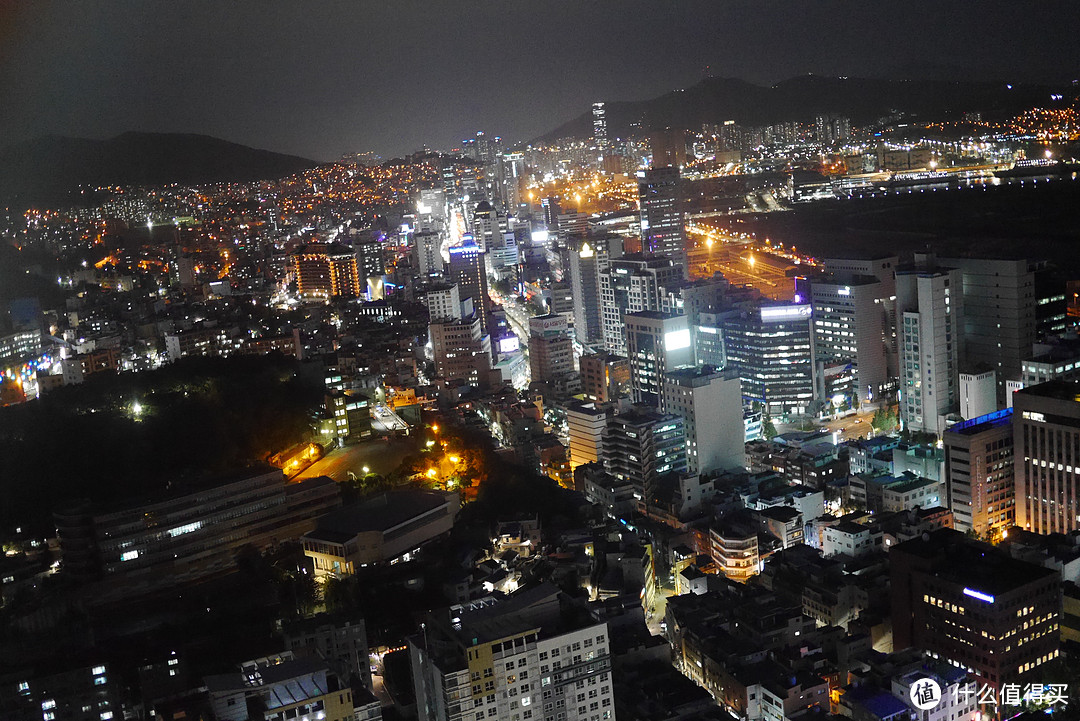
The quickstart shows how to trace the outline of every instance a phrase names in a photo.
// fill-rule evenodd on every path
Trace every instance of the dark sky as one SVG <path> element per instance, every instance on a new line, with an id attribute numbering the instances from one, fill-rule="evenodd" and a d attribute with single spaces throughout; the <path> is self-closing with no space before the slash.
<path id="1" fill-rule="evenodd" d="M 592 101 L 645 99 L 699 81 L 707 64 L 713 73 L 766 84 L 807 72 L 836 75 L 956 75 L 1023 80 L 1070 80 L 1080 76 L 1080 3 L 1073 1 L 944 0 L 907 2 L 816 0 L 438 0 L 262 1 L 162 2 L 138 0 L 68 2 L 0 0 L 0 145 L 44 134 L 105 138 L 129 130 L 204 133 L 258 147 L 329 161 L 347 152 L 372 150 L 384 155 L 408 153 L 425 143 L 444 150 L 481 128 L 512 141 L 532 139 L 584 111 Z"/>

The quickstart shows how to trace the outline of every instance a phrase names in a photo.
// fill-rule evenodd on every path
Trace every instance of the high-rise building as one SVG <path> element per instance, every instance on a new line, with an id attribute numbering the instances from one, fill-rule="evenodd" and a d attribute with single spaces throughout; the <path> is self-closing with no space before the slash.
<path id="1" fill-rule="evenodd" d="M 962 280 L 960 270 L 938 266 L 931 260 L 917 256 L 915 265 L 898 267 L 896 272 L 898 331 L 898 342 L 900 358 L 900 401 L 901 419 L 906 429 L 939 434 L 944 428 L 944 417 L 957 409 L 960 348 L 962 343 L 960 322 L 963 315 Z"/>
<path id="2" fill-rule="evenodd" d="M 694 359 L 691 337 L 687 317 L 654 311 L 642 311 L 624 315 L 625 333 L 631 380 L 631 395 L 635 403 L 648 405 L 655 408 L 660 407 L 665 373 L 674 369 L 693 365 Z"/>
<path id="3" fill-rule="evenodd" d="M 980 372 L 959 373 L 958 378 L 959 413 L 963 419 L 968 420 L 989 414 L 998 409 L 995 379 L 997 374 L 992 369 Z"/>
<path id="4" fill-rule="evenodd" d="M 1060 572 L 1017 560 L 985 543 L 973 541 L 957 530 L 945 528 L 893 546 L 889 552 L 894 649 L 913 647 L 974 673 L 979 683 L 999 689 L 1006 683 L 1043 682 L 1046 671 L 1043 665 L 1059 656 L 1061 611 Z"/>
<path id="5" fill-rule="evenodd" d="M 1012 410 L 1006 409 L 953 425 L 943 433 L 945 456 L 945 482 L 948 507 L 953 511 L 955 528 L 962 532 L 972 531 L 981 538 L 996 539 L 1015 522 L 1015 477 L 1013 443 Z"/>
<path id="6" fill-rule="evenodd" d="M 577 249 L 571 248 L 570 265 L 571 284 L 573 299 L 575 336 L 582 345 L 595 345 L 603 342 L 603 332 L 601 324 L 598 255 L 589 242 L 585 239 Z"/>
<path id="7" fill-rule="evenodd" d="M 611 412 L 611 406 L 599 403 L 572 402 L 568 404 L 566 410 L 569 438 L 570 463 L 572 469 L 585 464 L 602 462 L 603 436 Z"/>
<path id="8" fill-rule="evenodd" d="M 466 235 L 464 244 L 449 249 L 450 260 L 447 272 L 448 280 L 458 286 L 460 299 L 472 298 L 474 307 L 481 323 L 481 327 L 486 333 L 488 324 L 487 318 L 490 307 L 490 300 L 483 254 L 470 235 Z"/>
<path id="9" fill-rule="evenodd" d="M 717 317 L 723 337 L 726 367 L 740 375 L 743 399 L 763 404 L 768 414 L 804 413 L 814 397 L 814 359 L 811 328 L 812 307 L 807 304 L 762 303 L 720 313 Z"/>
<path id="10" fill-rule="evenodd" d="M 626 356 L 623 316 L 627 312 L 663 311 L 664 287 L 681 281 L 681 270 L 673 265 L 670 258 L 638 253 L 611 259 L 607 272 L 600 272 L 601 316 L 605 347 L 610 352 Z"/>
<path id="11" fill-rule="evenodd" d="M 604 102 L 595 102 L 592 106 L 593 128 L 593 140 L 596 147 L 602 156 L 608 145 L 608 133 L 606 115 L 606 108 Z"/>
<path id="12" fill-rule="evenodd" d="M 597 623 L 584 608 L 575 609 L 555 586 L 547 583 L 515 592 L 502 599 L 487 597 L 431 614 L 422 625 L 422 632 L 408 639 L 418 721 L 468 721 L 481 717 L 497 721 L 556 719 L 564 721 L 615 720 L 609 632 L 606 622 Z"/>
<path id="13" fill-rule="evenodd" d="M 433 320 L 444 319 L 460 319 L 462 315 L 462 307 L 459 292 L 457 285 L 443 284 L 429 286 L 423 296 L 423 302 L 428 307 L 429 319 Z"/>
<path id="14" fill-rule="evenodd" d="M 844 279 L 831 278 L 813 281 L 811 288 L 814 322 L 815 361 L 822 364 L 841 362 L 852 362 L 857 380 L 855 386 L 859 401 L 871 401 L 879 398 L 889 382 L 887 351 L 889 341 L 886 310 L 881 301 L 884 292 L 881 281 L 871 277 L 860 276 Z"/>
<path id="15" fill-rule="evenodd" d="M 444 260 L 441 252 L 442 234 L 435 231 L 428 230 L 415 232 L 412 237 L 417 266 L 421 275 L 426 277 L 434 273 L 442 273 L 444 266 Z"/>
<path id="16" fill-rule="evenodd" d="M 299 294 L 303 297 L 312 299 L 347 298 L 355 298 L 360 296 L 365 284 L 361 283 L 357 260 L 353 249 L 338 243 L 310 243 L 297 247 L 292 256 L 294 273 L 297 281 Z"/>
<path id="17" fill-rule="evenodd" d="M 629 363 L 627 358 L 604 352 L 580 356 L 579 362 L 579 372 L 582 384 L 582 392 L 586 399 L 602 403 L 629 396 L 630 390 L 630 378 Z"/>
<path id="18" fill-rule="evenodd" d="M 549 314 L 529 318 L 530 337 L 528 345 L 531 376 L 533 382 L 550 382 L 568 375 L 574 371 L 573 347 L 566 318 L 559 314 Z"/>
<path id="19" fill-rule="evenodd" d="M 487 386 L 492 357 L 489 337 L 482 328 L 479 313 L 474 313 L 464 318 L 454 318 L 434 319 L 429 323 L 429 332 L 434 358 L 436 376 L 448 381 L 460 379 L 475 387 L 482 388 Z"/>
<path id="20" fill-rule="evenodd" d="M 717 371 L 709 367 L 679 369 L 667 372 L 664 376 L 662 411 L 680 416 L 684 420 L 687 449 L 687 467 L 689 473 L 694 474 L 725 470 L 740 470 L 745 466 L 743 410 L 740 378 L 736 375 Z"/>
<path id="21" fill-rule="evenodd" d="M 649 502 L 657 481 L 661 476 L 671 473 L 686 473 L 685 427 L 681 417 L 671 414 L 663 414 L 648 406 L 635 406 L 630 410 L 610 417 L 603 439 L 603 464 L 608 473 L 633 485 L 636 500 L 648 510 Z"/>
<path id="22" fill-rule="evenodd" d="M 353 237 L 352 244 L 357 260 L 358 273 L 362 283 L 366 286 L 366 278 L 383 275 L 385 271 L 385 262 L 383 256 L 383 248 L 386 237 L 385 231 L 369 230 L 361 231 L 358 236 Z"/>
<path id="23" fill-rule="evenodd" d="M 1016 488 L 1016 526 L 1040 534 L 1069 533 L 1080 528 L 1080 381 L 1055 380 L 1020 390 L 1013 394 L 1014 461 Z"/>
<path id="24" fill-rule="evenodd" d="M 996 372 L 997 402 L 1005 406 L 1005 383 L 1021 379 L 1021 363 L 1029 356 L 1036 337 L 1035 273 L 1028 261 L 966 258 L 950 258 L 940 260 L 942 265 L 959 269 L 962 278 L 963 314 L 960 319 L 961 341 L 961 366 L 968 368 L 987 367 Z"/>
<path id="25" fill-rule="evenodd" d="M 671 259 L 684 277 L 688 276 L 686 238 L 680 192 L 681 179 L 679 167 L 655 167 L 637 172 L 642 246 L 644 252 L 663 255 Z"/>
<path id="26" fill-rule="evenodd" d="M 472 232 L 474 240 L 482 253 L 486 253 L 495 241 L 496 237 L 500 232 L 500 220 L 497 212 L 487 200 L 481 200 L 476 206 L 472 214 Z"/>

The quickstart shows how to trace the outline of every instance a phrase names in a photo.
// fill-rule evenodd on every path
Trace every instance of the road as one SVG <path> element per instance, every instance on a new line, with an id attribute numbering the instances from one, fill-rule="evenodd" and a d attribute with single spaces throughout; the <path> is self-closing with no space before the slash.
<path id="1" fill-rule="evenodd" d="M 822 427 L 832 431 L 840 431 L 840 441 L 864 439 L 873 432 L 871 424 L 875 411 L 870 411 L 822 423 Z"/>
<path id="2" fill-rule="evenodd" d="M 331 450 L 325 457 L 316 462 L 293 480 L 300 480 L 322 476 L 328 476 L 339 482 L 347 481 L 349 471 L 360 477 L 365 474 L 364 467 L 368 468 L 370 472 L 386 476 L 398 467 L 404 457 L 415 449 L 413 440 L 392 438 L 388 440 L 371 440 L 348 446 Z"/>

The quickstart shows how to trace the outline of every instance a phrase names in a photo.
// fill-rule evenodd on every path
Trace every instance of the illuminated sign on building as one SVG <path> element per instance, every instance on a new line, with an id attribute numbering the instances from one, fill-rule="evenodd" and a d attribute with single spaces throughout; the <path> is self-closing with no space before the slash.
<path id="1" fill-rule="evenodd" d="M 804 305 L 766 306 L 760 309 L 760 314 L 762 322 L 781 322 L 785 321 L 809 319 L 812 314 L 812 306 L 808 304 Z"/>

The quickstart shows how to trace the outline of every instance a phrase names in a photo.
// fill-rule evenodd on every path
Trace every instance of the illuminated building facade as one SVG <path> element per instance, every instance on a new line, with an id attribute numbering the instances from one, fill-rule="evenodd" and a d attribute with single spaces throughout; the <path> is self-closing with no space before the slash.
<path id="1" fill-rule="evenodd" d="M 857 379 L 855 386 L 859 401 L 870 401 L 879 397 L 889 380 L 887 361 L 888 328 L 885 306 L 880 302 L 884 291 L 881 281 L 863 276 L 849 279 L 814 281 L 811 289 L 814 321 L 815 358 L 818 363 L 845 362 L 853 364 Z"/>
<path id="2" fill-rule="evenodd" d="M 647 406 L 634 406 L 630 411 L 613 415 L 609 419 L 603 438 L 602 461 L 607 472 L 619 479 L 628 481 L 633 485 L 635 497 L 639 504 L 647 507 L 657 480 L 667 473 L 686 473 L 685 427 L 682 417 L 671 414 L 663 414 Z"/>
<path id="3" fill-rule="evenodd" d="M 611 260 L 606 272 L 600 272 L 601 321 L 606 351 L 625 356 L 627 352 L 624 332 L 624 314 L 629 312 L 652 311 L 662 311 L 665 296 L 664 288 L 682 280 L 681 270 L 667 257 L 636 253 Z"/>
<path id="4" fill-rule="evenodd" d="M 428 327 L 435 365 L 435 375 L 447 381 L 460 379 L 475 387 L 486 387 L 488 382 L 488 373 L 491 368 L 491 350 L 490 337 L 484 333 L 479 315 L 474 313 L 463 319 L 446 318 L 433 320 Z"/>
<path id="5" fill-rule="evenodd" d="M 587 400 L 603 403 L 629 395 L 630 381 L 629 364 L 627 358 L 604 352 L 580 356 L 579 369 L 582 385 L 582 392 Z"/>
<path id="6" fill-rule="evenodd" d="M 1016 525 L 1035 533 L 1069 533 L 1080 528 L 1080 381 L 1055 380 L 1013 393 L 1014 463 L 1016 487 Z"/>
<path id="7" fill-rule="evenodd" d="M 530 335 L 528 347 L 531 376 L 533 382 L 549 382 L 572 373 L 574 369 L 573 349 L 567 321 L 564 315 L 554 313 L 529 318 Z"/>
<path id="8" fill-rule="evenodd" d="M 472 298 L 482 329 L 486 332 L 488 327 L 487 317 L 491 302 L 488 290 L 488 283 L 483 254 L 479 246 L 474 243 L 471 235 L 466 235 L 464 245 L 449 248 L 450 261 L 447 269 L 448 281 L 458 286 L 460 300 L 464 302 L 467 298 Z"/>
<path id="9" fill-rule="evenodd" d="M 1015 522 L 1015 487 L 1012 409 L 1006 409 L 953 425 L 943 433 L 947 503 L 954 515 L 954 527 L 961 531 L 972 531 L 980 537 L 997 537 Z"/>
<path id="10" fill-rule="evenodd" d="M 642 251 L 663 255 L 671 259 L 685 278 L 688 271 L 684 216 L 679 195 L 681 179 L 679 167 L 655 167 L 637 172 L 642 244 Z"/>
<path id="11" fill-rule="evenodd" d="M 687 317 L 654 311 L 643 311 L 624 315 L 624 321 L 631 382 L 631 395 L 634 402 L 660 408 L 665 373 L 673 369 L 694 365 L 694 355 Z"/>
<path id="12" fill-rule="evenodd" d="M 1045 682 L 1043 665 L 1059 656 L 1061 608 L 1060 572 L 1016 560 L 984 543 L 973 541 L 960 532 L 947 527 L 891 547 L 889 554 L 894 642 L 896 650 L 913 647 L 976 675 L 977 681 L 1000 689 L 1004 683 Z"/>
<path id="13" fill-rule="evenodd" d="M 351 248 L 337 243 L 324 244 L 320 243 L 312 243 L 299 247 L 293 254 L 293 268 L 300 296 L 311 299 L 348 298 L 360 297 L 364 286 L 361 282 L 356 256 Z"/>
<path id="14" fill-rule="evenodd" d="M 743 399 L 764 404 L 768 412 L 774 414 L 804 412 L 814 396 L 814 352 L 811 333 L 812 307 L 807 304 L 763 304 L 716 314 L 723 337 L 726 370 L 733 370 L 741 378 Z"/>
<path id="15" fill-rule="evenodd" d="M 608 131 L 606 117 L 606 107 L 604 102 L 595 102 L 592 106 L 593 128 L 593 141 L 596 147 L 602 154 L 607 148 L 609 143 L 608 138 Z"/>

